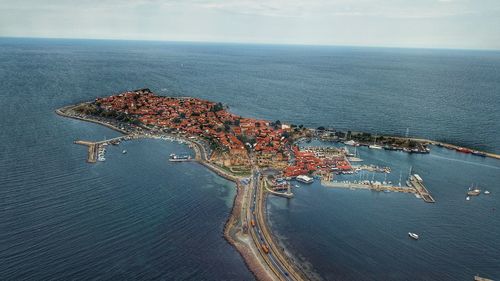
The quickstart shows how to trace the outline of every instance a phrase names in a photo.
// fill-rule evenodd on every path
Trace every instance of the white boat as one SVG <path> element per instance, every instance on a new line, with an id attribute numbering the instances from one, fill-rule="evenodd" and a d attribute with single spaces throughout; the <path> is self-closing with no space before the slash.
<path id="1" fill-rule="evenodd" d="M 469 195 L 468 197 L 467 195 L 466 200 L 469 201 L 470 199 Z"/>
<path id="2" fill-rule="evenodd" d="M 306 175 L 300 175 L 296 177 L 296 180 L 304 183 L 311 183 L 315 180 L 314 179 Z"/>
<path id="3" fill-rule="evenodd" d="M 351 140 L 344 142 L 344 144 L 352 146 L 359 146 L 359 145 L 356 141 L 352 140 Z"/>
<path id="4" fill-rule="evenodd" d="M 349 162 L 363 162 L 363 159 L 355 157 L 349 157 L 347 158 Z"/>
<path id="5" fill-rule="evenodd" d="M 477 188 L 476 188 L 472 190 L 467 192 L 467 195 L 472 196 L 478 196 L 481 192 L 481 190 Z"/>
<path id="6" fill-rule="evenodd" d="M 487 195 L 491 193 L 487 190 L 485 190 L 484 193 L 485 194 Z"/>
<path id="7" fill-rule="evenodd" d="M 413 239 L 418 240 L 419 239 L 419 235 L 415 234 L 416 233 L 409 232 L 408 235 Z"/>
<path id="8" fill-rule="evenodd" d="M 169 156 L 169 161 L 172 162 L 180 162 L 189 161 L 191 160 L 191 156 L 189 155 L 181 155 L 171 154 L 170 158 Z"/>
<path id="9" fill-rule="evenodd" d="M 122 153 L 125 154 L 128 152 L 125 150 L 123 150 Z"/>
<path id="10" fill-rule="evenodd" d="M 377 138 L 375 138 L 374 142 L 371 146 L 370 144 L 369 147 L 371 149 L 383 149 L 383 147 L 379 145 L 376 144 Z"/>

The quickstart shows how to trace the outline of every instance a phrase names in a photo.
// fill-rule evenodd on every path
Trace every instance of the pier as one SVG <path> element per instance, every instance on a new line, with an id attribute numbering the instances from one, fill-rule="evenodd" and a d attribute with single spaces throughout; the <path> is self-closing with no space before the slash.
<path id="1" fill-rule="evenodd" d="M 88 163 L 96 163 L 98 159 L 98 153 L 100 149 L 103 145 L 113 144 L 117 144 L 121 141 L 141 137 L 140 135 L 123 135 L 125 136 L 121 136 L 114 138 L 96 142 L 91 141 L 77 140 L 73 142 L 76 144 L 83 145 L 88 147 L 87 160 Z"/>
<path id="2" fill-rule="evenodd" d="M 85 141 L 84 141 L 79 140 L 74 142 L 75 144 L 84 145 L 88 147 L 87 162 L 90 163 L 96 163 L 97 161 L 97 156 L 100 144 L 95 142 Z"/>
<path id="3" fill-rule="evenodd" d="M 422 180 L 419 175 L 415 174 L 410 176 L 407 183 L 408 187 L 396 186 L 388 184 L 384 184 L 379 182 L 362 181 L 358 182 L 344 181 L 333 181 L 322 179 L 321 182 L 322 185 L 328 187 L 340 188 L 357 189 L 361 189 L 378 191 L 393 192 L 412 193 L 418 195 L 424 202 L 429 203 L 435 203 L 434 199 L 430 193 L 424 185 Z"/>
<path id="4" fill-rule="evenodd" d="M 421 179 L 419 175 L 415 174 L 410 176 L 409 180 L 408 180 L 411 186 L 416 190 L 418 194 L 425 202 L 430 203 L 435 203 L 435 199 L 431 196 L 429 192 L 423 184 L 423 180 Z"/>
<path id="5" fill-rule="evenodd" d="M 401 192 L 404 193 L 417 193 L 416 189 L 413 188 L 396 186 L 391 185 L 377 184 L 359 182 L 339 181 L 341 182 L 335 181 L 328 181 L 322 180 L 321 183 L 323 186 L 339 188 L 358 189 L 381 191 Z"/>

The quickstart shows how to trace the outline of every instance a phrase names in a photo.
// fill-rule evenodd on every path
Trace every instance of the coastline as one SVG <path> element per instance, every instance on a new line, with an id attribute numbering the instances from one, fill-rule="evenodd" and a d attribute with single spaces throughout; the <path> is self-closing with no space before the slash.
<path id="1" fill-rule="evenodd" d="M 243 259 L 244 263 L 257 280 L 265 281 L 272 280 L 277 280 L 270 276 L 265 266 L 253 250 L 249 248 L 248 244 L 242 243 L 236 237 L 238 231 L 238 220 L 241 214 L 242 204 L 244 193 L 244 187 L 239 183 L 240 178 L 229 174 L 207 162 L 207 160 L 202 156 L 206 155 L 203 146 L 196 142 L 183 136 L 176 135 L 176 137 L 190 144 L 195 153 L 196 162 L 204 166 L 217 175 L 225 179 L 235 183 L 236 192 L 230 212 L 223 229 L 223 237 L 228 243 L 234 247 Z M 78 103 L 80 104 L 69 105 L 55 110 L 55 113 L 60 116 L 82 121 L 89 122 L 101 125 L 121 133 L 124 135 L 130 135 L 130 133 L 111 124 L 90 118 L 81 117 L 68 114 L 65 111 L 77 106 L 86 103 Z"/>
<path id="2" fill-rule="evenodd" d="M 171 134 L 175 137 L 189 143 L 195 154 L 196 161 L 210 170 L 219 176 L 235 183 L 236 192 L 230 212 L 223 229 L 223 236 L 225 240 L 235 248 L 243 259 L 247 267 L 258 280 L 283 280 L 278 276 L 272 274 L 273 270 L 263 256 L 259 244 L 255 245 L 252 240 L 248 241 L 249 235 L 244 228 L 247 227 L 243 219 L 242 214 L 245 208 L 248 187 L 239 181 L 245 177 L 233 175 L 207 161 L 207 154 L 204 145 L 199 143 L 197 138 L 193 139 L 181 134 Z M 55 110 L 56 114 L 61 116 L 102 125 L 121 133 L 125 135 L 129 135 L 132 133 L 119 127 L 119 122 L 115 125 L 91 118 L 87 118 L 66 113 L 66 111 L 80 105 L 89 103 L 78 103 L 80 104 L 71 105 Z M 299 280 L 312 279 L 312 273 L 303 268 L 294 261 L 289 260 L 285 263 L 305 275 L 294 279 Z M 264 208 L 263 215 L 264 215 L 263 230 L 269 233 L 271 248 L 277 248 L 276 245 L 279 245 L 279 238 L 274 235 L 266 225 L 268 219 Z M 440 146 L 450 149 L 458 148 L 459 146 L 426 139 L 422 139 L 406 138 L 408 139 Z M 488 157 L 500 159 L 500 155 L 492 153 L 487 153 Z M 267 195 L 265 192 L 261 203 L 265 206 Z M 139 125 L 138 128 L 144 128 Z"/>

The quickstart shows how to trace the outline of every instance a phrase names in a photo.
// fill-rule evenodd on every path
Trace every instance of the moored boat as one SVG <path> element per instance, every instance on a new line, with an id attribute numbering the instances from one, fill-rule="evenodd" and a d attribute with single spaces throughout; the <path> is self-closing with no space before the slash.
<path id="1" fill-rule="evenodd" d="M 487 156 L 486 153 L 475 150 L 471 152 L 473 153 L 472 154 L 483 157 L 486 157 Z"/>
<path id="2" fill-rule="evenodd" d="M 352 146 L 359 146 L 359 142 L 358 144 L 357 142 L 353 140 L 349 140 L 349 141 L 344 142 L 344 144 Z"/>
<path id="3" fill-rule="evenodd" d="M 169 161 L 172 162 L 180 162 L 187 161 L 191 160 L 191 156 L 189 155 L 181 155 L 171 154 L 169 158 Z"/>
<path id="4" fill-rule="evenodd" d="M 314 180 L 314 179 L 306 175 L 300 175 L 296 177 L 296 180 L 304 183 L 308 183 L 308 184 L 313 182 Z"/>
<path id="5" fill-rule="evenodd" d="M 467 148 L 460 147 L 456 148 L 457 153 L 458 152 L 465 153 L 467 154 L 472 153 L 472 150 L 471 150 Z"/>

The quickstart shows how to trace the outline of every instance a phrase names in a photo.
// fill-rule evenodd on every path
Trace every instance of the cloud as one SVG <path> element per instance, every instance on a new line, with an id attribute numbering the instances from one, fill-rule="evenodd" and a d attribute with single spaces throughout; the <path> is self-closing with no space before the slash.
<path id="1" fill-rule="evenodd" d="M 288 43 L 327 44 L 392 45 L 404 44 L 446 46 L 452 45 L 466 46 L 463 44 L 500 47 L 500 30 L 495 27 L 500 25 L 500 0 L 291 0 L 88 0 L 84 1 L 70 0 L 22 0 L 0 0 L 0 36 L 34 36 L 173 40 Z"/>

